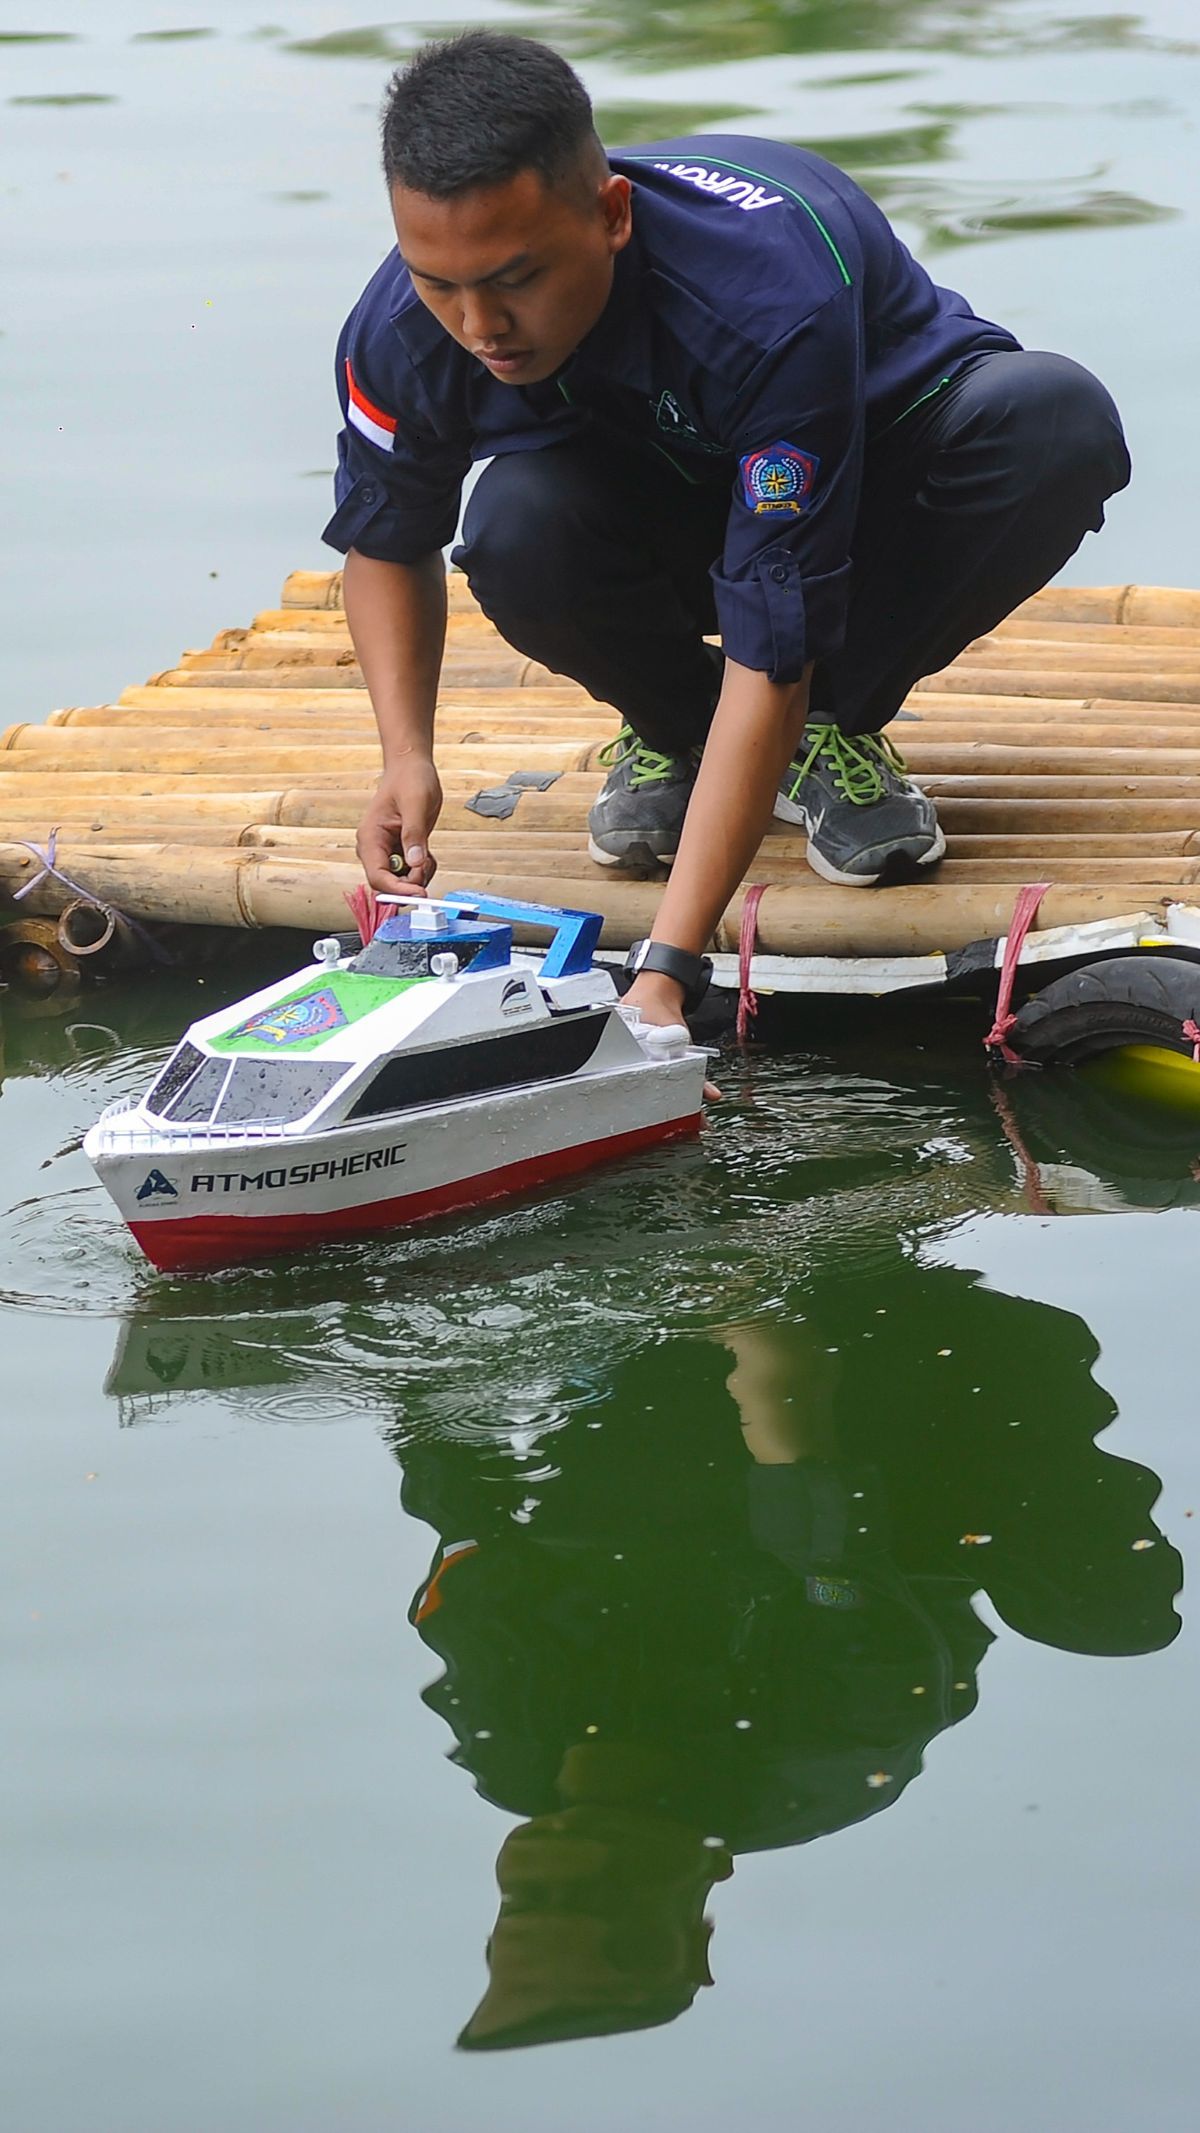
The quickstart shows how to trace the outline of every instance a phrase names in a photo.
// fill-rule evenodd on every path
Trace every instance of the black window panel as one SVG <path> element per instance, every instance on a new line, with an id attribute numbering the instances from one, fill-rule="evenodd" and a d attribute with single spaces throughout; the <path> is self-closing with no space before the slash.
<path id="1" fill-rule="evenodd" d="M 185 1040 L 179 1045 L 154 1083 L 146 1099 L 146 1108 L 159 1115 L 164 1115 L 171 1102 L 183 1089 L 203 1063 L 203 1055 Z"/>
<path id="2" fill-rule="evenodd" d="M 232 1073 L 217 1111 L 215 1122 L 220 1125 L 258 1121 L 294 1122 L 305 1116 L 347 1072 L 347 1062 L 322 1062 L 305 1059 L 262 1059 L 242 1057 L 235 1060 Z"/>
<path id="3" fill-rule="evenodd" d="M 166 1114 L 174 1123 L 195 1123 L 208 1121 L 218 1096 L 229 1065 L 228 1059 L 210 1057 L 205 1059 L 200 1069 L 191 1079 L 178 1097 L 174 1099 Z"/>
<path id="4" fill-rule="evenodd" d="M 430 957 L 432 953 L 451 952 L 456 956 L 460 971 L 468 968 L 478 954 L 483 943 L 448 940 L 433 935 L 421 940 L 389 941 L 377 937 L 354 957 L 350 969 L 359 974 L 399 978 L 430 975 Z"/>
<path id="5" fill-rule="evenodd" d="M 399 1055 L 387 1061 L 350 1110 L 349 1119 L 368 1117 L 415 1106 L 565 1077 L 578 1071 L 594 1055 L 610 1010 L 602 1009 L 458 1045 L 442 1047 L 425 1053 Z"/>
<path id="6" fill-rule="evenodd" d="M 385 941 L 375 938 L 354 957 L 350 969 L 359 974 L 397 978 L 429 975 L 429 945 L 437 945 L 436 941 Z"/>

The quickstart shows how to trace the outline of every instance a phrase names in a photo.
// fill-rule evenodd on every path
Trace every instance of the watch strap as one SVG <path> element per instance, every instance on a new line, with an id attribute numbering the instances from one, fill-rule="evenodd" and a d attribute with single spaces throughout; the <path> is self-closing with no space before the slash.
<path id="1" fill-rule="evenodd" d="M 711 959 L 690 953 L 668 943 L 647 938 L 633 944 L 626 957 L 625 970 L 631 977 L 645 971 L 667 976 L 681 985 L 684 991 L 683 1005 L 685 1012 L 692 1012 L 697 1008 L 708 990 L 713 968 Z"/>

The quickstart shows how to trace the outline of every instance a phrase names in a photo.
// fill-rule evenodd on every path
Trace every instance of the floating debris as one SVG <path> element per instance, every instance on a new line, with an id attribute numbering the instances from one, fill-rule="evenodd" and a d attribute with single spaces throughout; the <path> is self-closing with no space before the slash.
<path id="1" fill-rule="evenodd" d="M 1140 1538 L 1131 1545 L 1134 1552 L 1140 1552 L 1151 1549 L 1155 1546 L 1155 1541 L 1150 1538 Z"/>
<path id="2" fill-rule="evenodd" d="M 981 1546 L 990 1544 L 993 1538 L 991 1534 L 967 1533 L 960 1537 L 959 1545 L 966 1546 Z"/>
<path id="3" fill-rule="evenodd" d="M 880 1789 L 892 1784 L 894 1780 L 891 1774 L 883 1771 L 878 1771 L 867 1775 L 866 1784 L 872 1789 Z"/>

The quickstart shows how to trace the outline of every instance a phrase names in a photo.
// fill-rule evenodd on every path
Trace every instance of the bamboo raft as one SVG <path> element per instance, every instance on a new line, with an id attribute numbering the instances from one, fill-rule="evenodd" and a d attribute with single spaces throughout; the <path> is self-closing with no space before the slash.
<path id="1" fill-rule="evenodd" d="M 920 884 L 854 890 L 825 884 L 806 867 L 803 836 L 779 824 L 765 838 L 750 878 L 762 885 L 753 978 L 766 989 L 879 991 L 944 981 L 964 958 L 1003 941 L 1021 884 L 1051 882 L 1025 955 L 1048 961 L 1080 936 L 1110 946 L 1168 934 L 1200 944 L 1200 591 L 1129 587 L 1045 589 L 913 692 L 892 731 L 913 773 L 936 800 L 948 840 L 946 860 Z M 36 882 L 16 912 L 58 915 L 78 897 L 149 924 L 337 930 L 348 924 L 344 896 L 360 879 L 353 832 L 379 771 L 372 714 L 341 607 L 341 573 L 293 573 L 280 604 L 108 704 L 54 710 L 44 724 L 12 724 L 0 733 L 0 899 Z M 586 855 L 586 812 L 604 777 L 598 753 L 618 728 L 617 714 L 508 648 L 477 608 L 462 577 L 453 574 L 436 746 L 447 801 L 434 839 L 439 885 L 602 911 L 604 947 L 619 951 L 650 928 L 660 887 L 595 866 Z M 715 934 L 718 982 L 734 982 L 744 883 Z M 34 855 L 56 828 L 55 876 Z"/>

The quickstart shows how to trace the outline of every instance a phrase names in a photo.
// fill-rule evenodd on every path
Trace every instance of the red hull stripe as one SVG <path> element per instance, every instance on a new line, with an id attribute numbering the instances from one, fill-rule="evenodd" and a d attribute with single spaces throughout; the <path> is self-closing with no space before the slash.
<path id="1" fill-rule="evenodd" d="M 305 1215 L 296 1213 L 257 1217 L 217 1215 L 130 1222 L 130 1231 L 143 1251 L 161 1271 L 170 1272 L 227 1266 L 255 1258 L 371 1234 L 530 1189 L 642 1151 L 658 1143 L 696 1134 L 700 1126 L 700 1114 L 691 1115 L 526 1159 L 437 1188 L 352 1207 Z"/>
<path id="2" fill-rule="evenodd" d="M 361 411 L 377 424 L 394 435 L 397 428 L 397 419 L 388 415 L 372 402 L 363 392 L 355 380 L 350 361 L 347 356 L 345 364 L 349 397 Z"/>

